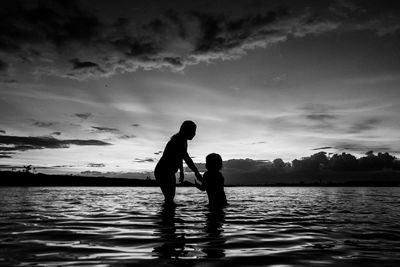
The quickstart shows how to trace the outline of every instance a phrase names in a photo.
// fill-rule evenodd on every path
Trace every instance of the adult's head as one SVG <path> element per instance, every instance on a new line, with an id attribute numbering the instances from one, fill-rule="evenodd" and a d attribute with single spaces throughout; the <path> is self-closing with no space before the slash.
<path id="1" fill-rule="evenodd" d="M 185 137 L 186 139 L 191 140 L 193 139 L 196 133 L 196 129 L 197 127 L 195 123 L 192 121 L 188 120 L 183 122 L 180 128 L 179 133 Z"/>

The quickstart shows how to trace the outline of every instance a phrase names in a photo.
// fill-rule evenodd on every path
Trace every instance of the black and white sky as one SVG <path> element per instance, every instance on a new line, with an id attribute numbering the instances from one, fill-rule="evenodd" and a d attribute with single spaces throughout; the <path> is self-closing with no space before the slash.
<path id="1" fill-rule="evenodd" d="M 347 0 L 325 1 L 259 1 L 151 1 L 93 0 L 71 1 L 6 1 L 0 1 L 0 150 L 1 166 L 35 165 L 66 172 L 96 171 L 109 172 L 145 171 L 153 169 L 166 142 L 179 128 L 182 121 L 190 119 L 198 124 L 197 136 L 189 144 L 189 151 L 196 162 L 203 162 L 206 155 L 212 152 L 220 153 L 224 159 L 245 158 L 260 160 L 279 158 L 290 160 L 323 150 L 332 153 L 347 151 L 359 156 L 369 150 L 400 154 L 400 5 L 395 1 L 365 1 Z"/>

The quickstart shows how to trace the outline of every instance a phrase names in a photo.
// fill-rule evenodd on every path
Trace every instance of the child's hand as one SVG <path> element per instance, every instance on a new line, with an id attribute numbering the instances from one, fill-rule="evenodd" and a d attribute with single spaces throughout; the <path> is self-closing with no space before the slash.
<path id="1" fill-rule="evenodd" d="M 204 190 L 203 185 L 198 183 L 196 179 L 194 180 L 195 182 L 195 187 L 202 191 L 206 190 L 205 189 Z"/>

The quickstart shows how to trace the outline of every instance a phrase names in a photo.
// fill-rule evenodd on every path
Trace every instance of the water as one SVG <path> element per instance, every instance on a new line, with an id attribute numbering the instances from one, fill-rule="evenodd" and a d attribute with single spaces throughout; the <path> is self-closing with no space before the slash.
<path id="1" fill-rule="evenodd" d="M 64 188 L 0 188 L 0 266 L 44 265 L 49 266 L 169 266 L 173 265 L 188 266 L 295 266 L 394 266 L 400 264 L 400 188 L 328 188 L 286 187 L 241 187 L 225 188 L 230 205 L 225 210 L 211 212 L 206 208 L 207 200 L 205 194 L 194 188 L 178 188 L 176 200 L 179 205 L 175 208 L 167 208 L 162 205 L 162 197 L 158 188 L 107 188 L 95 187 L 81 188 L 68 187 Z"/>

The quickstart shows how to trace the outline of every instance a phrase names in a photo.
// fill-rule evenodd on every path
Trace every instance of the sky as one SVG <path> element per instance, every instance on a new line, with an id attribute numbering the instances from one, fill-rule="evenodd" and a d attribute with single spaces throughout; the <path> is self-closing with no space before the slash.
<path id="1" fill-rule="evenodd" d="M 46 173 L 117 174 L 121 176 L 153 170 L 169 138 L 176 133 L 184 120 L 193 120 L 197 125 L 197 135 L 189 144 L 189 153 L 195 162 L 204 162 L 206 155 L 213 152 L 221 154 L 223 159 L 247 159 L 262 161 L 278 158 L 289 161 L 323 151 L 330 153 L 349 152 L 359 157 L 369 150 L 400 156 L 400 6 L 393 1 L 362 1 L 348 0 L 326 1 L 129 1 L 113 0 L 59 1 L 6 1 L 0 1 L 0 168 L 31 164 Z"/>

